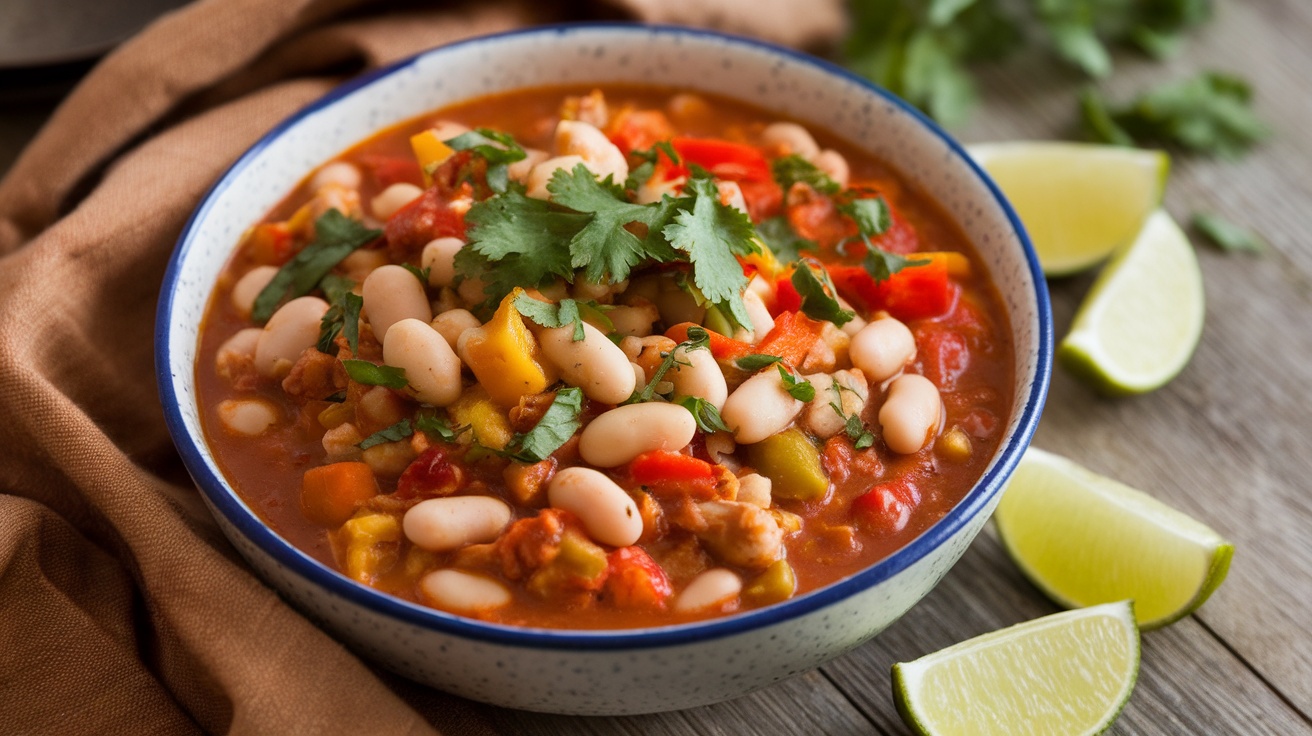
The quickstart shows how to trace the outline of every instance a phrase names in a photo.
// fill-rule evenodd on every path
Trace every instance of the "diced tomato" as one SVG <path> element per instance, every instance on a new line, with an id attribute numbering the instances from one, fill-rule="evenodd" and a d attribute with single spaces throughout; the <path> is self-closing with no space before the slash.
<path id="1" fill-rule="evenodd" d="M 431 446 L 410 464 L 400 476 L 395 496 L 404 499 L 423 497 L 446 496 L 456 492 L 463 485 L 464 473 L 451 456 L 450 450 L 444 445 L 436 444 Z"/>
<path id="2" fill-rule="evenodd" d="M 827 439 L 821 453 L 822 464 L 831 481 L 836 484 L 841 484 L 853 473 L 872 478 L 880 476 L 883 472 L 883 463 L 873 446 L 856 451 L 852 439 L 842 432 Z"/>
<path id="3" fill-rule="evenodd" d="M 776 280 L 774 317 L 785 312 L 795 312 L 800 311 L 802 304 L 802 299 L 791 280 L 791 275 Z"/>
<path id="4" fill-rule="evenodd" d="M 615 550 L 608 556 L 609 570 L 604 589 L 605 593 L 618 608 L 664 610 L 673 592 L 671 583 L 662 567 L 640 547 L 632 546 Z"/>
<path id="5" fill-rule="evenodd" d="M 772 179 L 768 180 L 742 180 L 738 182 L 748 209 L 748 216 L 756 223 L 779 214 L 782 208 L 783 200 L 783 192 L 778 183 Z"/>
<path id="6" fill-rule="evenodd" d="M 826 249 L 858 234 L 857 226 L 852 220 L 841 213 L 833 199 L 803 184 L 798 184 L 793 186 L 787 194 L 786 217 L 793 230 L 801 237 L 814 242 Z"/>
<path id="7" fill-rule="evenodd" d="M 965 338 L 957 331 L 931 323 L 933 327 L 917 331 L 918 358 L 922 363 L 923 375 L 934 383 L 941 391 L 950 392 L 955 390 L 957 381 L 970 365 L 971 355 Z"/>
<path id="8" fill-rule="evenodd" d="M 433 239 L 449 236 L 464 239 L 465 227 L 466 198 L 445 194 L 440 187 L 434 186 L 392 215 L 385 224 L 385 235 L 390 253 L 396 261 L 406 261 Z"/>
<path id="9" fill-rule="evenodd" d="M 948 277 L 946 265 L 941 261 L 932 261 L 926 265 L 907 267 L 892 275 L 889 279 L 878 282 L 861 266 L 830 266 L 828 270 L 838 290 L 848 299 L 871 310 L 884 309 L 902 321 L 939 316 L 949 310 L 957 290 Z"/>
<path id="10" fill-rule="evenodd" d="M 771 181 L 773 177 L 769 163 L 764 154 L 754 146 L 717 139 L 675 137 L 671 141 L 683 164 L 694 164 L 706 169 L 717 177 L 737 181 Z"/>
<path id="11" fill-rule="evenodd" d="M 379 155 L 363 155 L 359 160 L 363 168 L 370 176 L 380 190 L 397 183 L 408 183 L 423 187 L 423 176 L 419 165 L 414 158 L 409 156 L 403 157 Z"/>
<path id="12" fill-rule="evenodd" d="M 919 503 L 922 496 L 912 480 L 903 477 L 876 485 L 852 502 L 851 512 L 854 519 L 873 531 L 888 535 L 895 534 L 903 530 L 909 522 L 913 510 Z"/>
<path id="13" fill-rule="evenodd" d="M 635 458 L 629 465 L 629 473 L 635 483 L 648 489 L 657 497 L 683 496 L 703 500 L 709 500 L 715 497 L 716 479 L 714 468 L 709 462 L 681 453 L 656 450 L 644 453 Z"/>
<path id="14" fill-rule="evenodd" d="M 753 345 L 727 337 L 710 329 L 706 330 L 709 340 L 709 349 L 717 361 L 728 361 L 753 353 Z M 666 331 L 665 336 L 677 342 L 683 342 L 688 339 L 687 332 L 689 327 L 699 326 L 692 322 L 675 324 Z"/>
<path id="15" fill-rule="evenodd" d="M 753 349 L 757 353 L 780 356 L 786 364 L 797 367 L 820 338 L 825 324 L 796 311 L 787 311 L 779 314 L 775 321 L 774 326 Z"/>
<path id="16" fill-rule="evenodd" d="M 613 118 L 607 128 L 607 136 L 621 151 L 627 154 L 633 151 L 643 151 L 648 150 L 659 141 L 670 139 L 674 134 L 674 128 L 663 112 L 656 110 L 647 110 L 625 109 Z"/>
<path id="17" fill-rule="evenodd" d="M 884 233 L 871 238 L 872 243 L 882 250 L 892 253 L 903 255 L 911 254 L 919 249 L 919 238 L 914 226 L 898 215 L 896 211 L 891 209 L 891 225 Z"/>

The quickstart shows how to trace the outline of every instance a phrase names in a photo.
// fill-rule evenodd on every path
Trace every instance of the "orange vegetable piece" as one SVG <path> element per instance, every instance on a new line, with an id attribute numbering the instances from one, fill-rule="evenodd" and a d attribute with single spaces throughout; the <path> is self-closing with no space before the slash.
<path id="1" fill-rule="evenodd" d="M 787 365 L 798 366 L 820 338 L 824 325 L 821 321 L 815 320 L 799 312 L 784 311 L 776 317 L 774 326 L 755 347 L 754 352 L 763 354 L 780 356 Z"/>
<path id="2" fill-rule="evenodd" d="M 379 494 L 380 490 L 371 468 L 363 462 L 340 462 L 308 469 L 303 476 L 301 500 L 302 511 L 306 518 L 315 523 L 331 526 L 339 526 L 351 518 L 359 504 Z"/>

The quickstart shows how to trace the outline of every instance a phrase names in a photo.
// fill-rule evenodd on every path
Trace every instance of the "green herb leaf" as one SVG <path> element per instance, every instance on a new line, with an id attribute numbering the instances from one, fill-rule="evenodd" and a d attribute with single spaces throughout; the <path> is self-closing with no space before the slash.
<path id="1" fill-rule="evenodd" d="M 852 218 L 857 225 L 860 234 L 869 237 L 878 236 L 887 232 L 892 225 L 892 219 L 891 210 L 886 201 L 881 195 L 871 198 L 861 198 L 839 206 L 840 211 Z"/>
<path id="2" fill-rule="evenodd" d="M 280 269 L 256 298 L 252 312 L 252 319 L 258 323 L 266 322 L 279 307 L 287 301 L 307 294 L 317 286 L 339 262 L 352 252 L 383 235 L 381 230 L 369 229 L 332 208 L 317 219 L 315 225 L 315 239 Z"/>
<path id="3" fill-rule="evenodd" d="M 1110 73 L 1112 65 L 1110 55 L 1100 39 L 1095 22 L 1100 10 L 1111 10 L 1104 8 L 1095 8 L 1096 0 L 1043 0 L 1034 4 L 1039 20 L 1048 33 L 1054 50 L 1059 57 L 1083 70 L 1087 74 L 1096 78 L 1104 77 Z"/>
<path id="4" fill-rule="evenodd" d="M 747 280 L 734 255 L 749 255 L 759 251 L 751 221 L 744 213 L 720 203 L 717 189 L 711 180 L 697 178 L 690 181 L 686 189 L 695 198 L 691 209 L 680 210 L 672 223 L 663 229 L 664 234 L 675 247 L 687 253 L 693 265 L 693 281 L 707 300 L 718 306 L 739 325 L 751 325 L 742 296 Z"/>
<path id="5" fill-rule="evenodd" d="M 928 259 L 903 256 L 885 251 L 876 247 L 867 240 L 867 252 L 862 262 L 863 266 L 876 282 L 884 281 L 905 268 L 927 265 L 932 262 Z"/>
<path id="6" fill-rule="evenodd" d="M 1227 252 L 1246 252 L 1259 253 L 1264 252 L 1270 247 L 1259 234 L 1231 222 L 1218 215 L 1207 213 L 1197 213 L 1192 220 L 1193 227 L 1218 247 Z"/>
<path id="7" fill-rule="evenodd" d="M 355 285 L 355 283 L 352 279 L 335 273 L 329 273 L 319 282 L 319 288 L 323 291 L 325 300 L 330 304 L 335 304 L 340 300 L 343 294 L 351 292 Z"/>
<path id="8" fill-rule="evenodd" d="M 401 264 L 403 268 L 404 268 L 416 277 L 424 288 L 427 288 L 429 284 L 429 275 L 431 271 L 431 268 L 425 268 L 421 269 L 411 264 Z"/>
<path id="9" fill-rule="evenodd" d="M 523 160 L 527 154 L 511 135 L 488 128 L 479 128 L 446 141 L 446 145 L 457 151 L 469 150 L 485 159 L 488 165 L 486 177 L 489 188 L 498 193 L 508 191 L 508 164 Z"/>
<path id="10" fill-rule="evenodd" d="M 657 368 L 641 391 L 635 393 L 626 403 L 637 403 L 649 401 L 654 398 L 656 386 L 664 380 L 665 374 L 679 362 L 676 355 L 681 348 L 685 352 L 696 349 L 709 349 L 709 335 L 703 327 L 691 326 L 687 330 L 687 339 L 677 345 L 663 356 L 662 362 Z"/>
<path id="11" fill-rule="evenodd" d="M 777 364 L 777 368 L 781 377 L 786 392 L 795 399 L 804 402 L 808 402 L 815 398 L 815 388 L 809 381 L 797 379 L 794 375 L 781 364 Z"/>
<path id="12" fill-rule="evenodd" d="M 580 416 L 582 409 L 583 395 L 581 389 L 573 387 L 559 389 L 552 403 L 537 424 L 526 433 L 515 435 L 508 447 L 510 456 L 523 462 L 533 463 L 544 460 L 563 445 L 581 426 Z"/>
<path id="13" fill-rule="evenodd" d="M 397 423 L 372 434 L 356 445 L 359 449 L 364 450 L 377 445 L 399 441 L 413 435 L 413 429 L 409 419 L 404 419 Z"/>
<path id="14" fill-rule="evenodd" d="M 470 429 L 470 425 L 464 425 L 457 427 L 452 427 L 448 418 L 434 414 L 422 414 L 416 417 L 414 424 L 416 429 L 430 435 L 436 436 L 446 443 L 454 443 L 459 435 Z"/>
<path id="15" fill-rule="evenodd" d="M 836 326 L 841 327 L 855 317 L 855 312 L 843 308 L 832 294 L 837 292 L 825 268 L 808 260 L 802 260 L 790 280 L 802 299 L 801 311 L 813 319 L 832 322 Z"/>
<path id="16" fill-rule="evenodd" d="M 380 386 L 395 389 L 402 389 L 408 386 L 404 369 L 398 367 L 376 364 L 363 360 L 350 359 L 342 361 L 345 369 L 352 380 L 362 384 Z"/>
<path id="17" fill-rule="evenodd" d="M 665 154 L 671 163 L 678 165 L 679 157 L 670 141 L 658 141 L 650 149 L 632 151 L 629 156 L 643 160 L 641 164 L 632 168 L 624 184 L 625 190 L 634 191 L 649 180 L 653 175 L 661 153 Z"/>
<path id="18" fill-rule="evenodd" d="M 585 269 L 583 278 L 594 283 L 613 283 L 626 279 L 633 267 L 645 260 L 670 261 L 678 257 L 673 249 L 640 238 L 626 227 L 632 222 L 650 226 L 653 217 L 660 215 L 656 207 L 628 203 L 623 189 L 611 183 L 610 177 L 600 183 L 586 166 L 579 164 L 570 172 L 557 170 L 548 185 L 555 204 L 589 215 L 588 222 L 570 239 L 569 246 L 572 267 Z"/>
<path id="19" fill-rule="evenodd" d="M 817 191 L 827 194 L 836 194 L 841 191 L 842 187 L 814 164 L 799 155 L 793 154 L 778 158 L 771 162 L 772 175 L 786 194 L 794 184 L 800 182 L 807 184 Z"/>
<path id="20" fill-rule="evenodd" d="M 731 431 L 724 422 L 718 410 L 714 405 L 702 398 L 691 396 L 687 396 L 678 400 L 678 404 L 685 407 L 693 416 L 697 425 L 702 431 L 710 433 L 722 431 L 726 432 Z"/>
<path id="21" fill-rule="evenodd" d="M 577 302 L 572 299 L 563 299 L 557 304 L 540 301 L 526 294 L 522 294 L 514 300 L 514 305 L 521 315 L 546 328 L 557 328 L 573 325 L 573 341 L 582 341 L 585 337 L 583 323 Z"/>
<path id="22" fill-rule="evenodd" d="M 751 372 L 755 372 L 779 362 L 783 359 L 779 356 L 764 354 L 750 354 L 736 359 L 734 362 L 740 369 Z"/>
<path id="23" fill-rule="evenodd" d="M 757 224 L 757 232 L 761 239 L 774 254 L 778 260 L 784 263 L 796 262 L 800 257 L 803 251 L 818 251 L 818 245 L 813 241 L 800 237 L 793 229 L 785 217 L 776 215 Z"/>
<path id="24" fill-rule="evenodd" d="M 320 335 L 316 346 L 319 351 L 331 355 L 337 355 L 337 350 L 333 347 L 338 334 L 345 334 L 352 354 L 358 354 L 359 326 L 360 313 L 363 302 L 361 297 L 349 291 L 342 293 L 321 319 Z"/>

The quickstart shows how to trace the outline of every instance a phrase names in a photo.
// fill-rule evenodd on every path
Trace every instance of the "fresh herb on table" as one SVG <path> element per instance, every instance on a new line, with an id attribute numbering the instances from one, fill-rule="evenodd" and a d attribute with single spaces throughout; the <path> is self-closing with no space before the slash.
<path id="1" fill-rule="evenodd" d="M 256 298 L 252 312 L 252 319 L 258 323 L 265 323 L 281 305 L 287 301 L 307 294 L 318 286 L 334 267 L 353 251 L 383 235 L 381 230 L 369 229 L 332 208 L 315 221 L 315 238 L 278 271 Z"/>
<path id="2" fill-rule="evenodd" d="M 586 338 L 578 303 L 572 299 L 563 299 L 557 304 L 541 301 L 526 294 L 521 294 L 514 301 L 514 306 L 520 314 L 545 328 L 558 328 L 573 325 L 573 341 L 580 341 Z"/>
<path id="3" fill-rule="evenodd" d="M 402 389 L 408 386 L 404 369 L 392 366 L 375 364 L 366 360 L 349 359 L 341 361 L 350 379 L 365 385 L 382 386 L 394 389 Z"/>
<path id="4" fill-rule="evenodd" d="M 536 425 L 526 433 L 516 434 L 501 454 L 526 463 L 532 463 L 544 460 L 563 445 L 580 428 L 583 397 L 581 389 L 573 387 L 559 389 L 551 404 Z"/>
<path id="5" fill-rule="evenodd" d="M 1265 252 L 1269 247 L 1265 240 L 1257 233 L 1233 223 L 1217 215 L 1209 213 L 1197 213 L 1192 220 L 1192 224 L 1195 229 L 1218 247 L 1227 252 L 1245 252 L 1258 253 Z"/>

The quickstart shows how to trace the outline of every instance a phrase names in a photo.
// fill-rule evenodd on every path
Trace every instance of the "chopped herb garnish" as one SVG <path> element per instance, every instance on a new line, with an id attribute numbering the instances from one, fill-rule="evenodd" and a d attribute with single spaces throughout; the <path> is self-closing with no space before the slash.
<path id="1" fill-rule="evenodd" d="M 578 310 L 584 321 L 590 322 L 597 326 L 610 337 L 614 330 L 614 325 L 607 312 L 614 308 L 612 305 L 602 305 L 593 300 L 576 302 Z M 581 334 L 577 329 L 575 335 Z M 574 339 L 582 339 L 580 336 Z"/>
<path id="2" fill-rule="evenodd" d="M 813 241 L 803 238 L 797 234 L 784 216 L 776 216 L 767 219 L 757 224 L 757 232 L 761 239 L 774 254 L 779 261 L 786 263 L 796 262 L 800 257 L 803 251 L 818 251 L 818 245 Z"/>
<path id="3" fill-rule="evenodd" d="M 660 208 L 627 202 L 623 188 L 611 183 L 610 177 L 600 183 L 586 166 L 579 164 L 570 172 L 557 170 L 548 186 L 554 203 L 578 212 L 591 214 L 588 221 L 568 242 L 572 268 L 584 270 L 584 279 L 594 283 L 613 283 L 627 278 L 633 267 L 645 260 L 671 261 L 678 255 L 659 238 L 641 238 L 625 227 L 631 223 L 641 223 L 650 229 L 661 212 Z"/>
<path id="4" fill-rule="evenodd" d="M 455 442 L 459 435 L 470 429 L 470 425 L 464 425 L 457 427 L 452 427 L 448 418 L 434 414 L 422 414 L 416 417 L 414 424 L 416 429 L 430 435 L 438 436 L 442 441 L 449 443 Z"/>
<path id="5" fill-rule="evenodd" d="M 480 128 L 460 135 L 444 142 L 455 151 L 468 150 L 485 159 L 488 165 L 486 177 L 489 188 L 498 193 L 506 192 L 509 184 L 508 165 L 523 159 L 528 155 L 510 134 L 487 128 Z"/>
<path id="6" fill-rule="evenodd" d="M 331 355 L 336 355 L 337 351 L 332 347 L 339 333 L 346 336 L 352 355 L 358 354 L 359 326 L 360 313 L 363 303 L 363 298 L 349 291 L 340 294 L 321 320 L 320 335 L 316 346 L 319 351 Z"/>
<path id="7" fill-rule="evenodd" d="M 582 341 L 585 337 L 583 322 L 577 301 L 570 299 L 563 299 L 557 304 L 540 301 L 526 294 L 521 294 L 514 300 L 514 305 L 521 315 L 546 328 L 558 328 L 573 325 L 573 341 Z"/>
<path id="8" fill-rule="evenodd" d="M 910 258 L 882 250 L 867 241 L 867 252 L 862 262 L 863 266 L 876 282 L 884 281 L 905 268 L 931 264 L 930 259 L 920 258 Z"/>
<path id="9" fill-rule="evenodd" d="M 559 389 L 551 404 L 536 425 L 526 433 L 515 435 L 502 454 L 522 462 L 532 463 L 544 460 L 569 440 L 581 425 L 580 416 L 582 409 L 583 395 L 581 389 L 573 387 Z"/>
<path id="10" fill-rule="evenodd" d="M 431 271 L 431 268 L 419 268 L 411 264 L 401 264 L 403 268 L 404 268 L 416 277 L 425 288 L 429 285 L 429 275 Z"/>
<path id="11" fill-rule="evenodd" d="M 859 232 L 862 236 L 871 237 L 882 235 L 892 226 L 892 221 L 890 208 L 882 196 L 877 197 L 857 199 L 845 204 L 840 205 L 838 209 L 853 219 L 857 225 Z"/>
<path id="12" fill-rule="evenodd" d="M 1192 220 L 1193 227 L 1218 247 L 1227 252 L 1249 252 L 1260 253 L 1266 251 L 1269 246 L 1259 234 L 1231 222 L 1217 215 L 1208 213 L 1197 213 Z"/>
<path id="13" fill-rule="evenodd" d="M 798 155 L 793 154 L 778 158 L 771 162 L 772 175 L 785 193 L 797 182 L 805 183 L 818 192 L 833 195 L 841 191 L 842 187 L 826 173 L 814 164 Z"/>
<path id="14" fill-rule="evenodd" d="M 855 312 L 843 308 L 832 294 L 837 292 L 825 268 L 808 260 L 800 261 L 791 279 L 792 284 L 802 298 L 801 311 L 813 319 L 831 322 L 840 327 L 855 318 Z"/>
<path id="15" fill-rule="evenodd" d="M 319 288 L 323 291 L 325 300 L 330 304 L 338 302 L 343 294 L 351 292 L 356 283 L 350 278 L 334 273 L 329 273 L 319 282 Z"/>
<path id="16" fill-rule="evenodd" d="M 392 366 L 375 364 L 364 360 L 349 359 L 341 362 L 350 378 L 358 383 L 369 385 L 382 386 L 394 389 L 402 389 L 408 386 L 404 369 Z"/>
<path id="17" fill-rule="evenodd" d="M 641 151 L 631 151 L 630 156 L 641 159 L 642 163 L 632 169 L 624 184 L 625 189 L 633 191 L 649 180 L 654 173 L 656 165 L 661 153 L 665 154 L 672 164 L 678 165 L 680 159 L 671 142 L 667 141 L 659 141 L 649 149 Z"/>
<path id="18" fill-rule="evenodd" d="M 844 420 L 844 431 L 853 442 L 855 449 L 864 449 L 871 446 L 874 442 L 874 436 L 864 425 L 858 414 L 846 415 L 841 404 L 843 391 L 851 391 L 853 390 L 834 380 L 831 386 L 836 396 L 835 400 L 830 402 L 830 406 L 838 416 Z"/>
<path id="19" fill-rule="evenodd" d="M 755 372 L 779 362 L 783 359 L 779 356 L 764 354 L 751 354 L 739 358 L 734 361 L 737 366 L 746 371 Z"/>
<path id="20" fill-rule="evenodd" d="M 722 431 L 726 432 L 731 431 L 724 422 L 717 408 L 705 399 L 693 396 L 687 396 L 678 400 L 678 404 L 685 407 L 693 416 L 697 425 L 702 431 L 710 433 Z"/>
<path id="21" fill-rule="evenodd" d="M 256 298 L 252 312 L 252 319 L 258 323 L 266 322 L 279 307 L 287 301 L 307 294 L 320 284 L 333 268 L 350 253 L 381 236 L 382 230 L 369 229 L 332 208 L 317 219 L 315 225 L 315 239 L 280 269 Z"/>
<path id="22" fill-rule="evenodd" d="M 674 246 L 687 253 L 693 265 L 693 282 L 706 298 L 740 326 L 752 324 L 741 296 L 747 280 L 735 255 L 745 256 L 760 252 L 752 223 L 745 213 L 720 203 L 717 187 L 710 179 L 692 179 L 686 188 L 695 198 L 691 209 L 680 210 L 674 217 L 674 222 L 663 229 L 664 234 Z"/>
<path id="23" fill-rule="evenodd" d="M 654 397 L 657 385 L 664 380 L 664 376 L 675 364 L 680 362 L 676 356 L 681 348 L 685 352 L 696 349 L 709 349 L 709 335 L 706 330 L 698 326 L 690 326 L 687 330 L 687 339 L 677 345 L 663 356 L 662 362 L 653 373 L 647 383 L 641 391 L 634 394 L 626 403 L 637 403 L 649 401 Z"/>
<path id="24" fill-rule="evenodd" d="M 780 374 L 786 392 L 795 399 L 805 402 L 808 402 L 815 398 L 815 390 L 813 385 L 809 381 L 797 379 L 794 375 L 781 364 L 777 364 L 777 368 Z"/>
<path id="25" fill-rule="evenodd" d="M 359 449 L 364 450 L 377 445 L 403 440 L 413 434 L 413 428 L 409 419 L 404 419 L 397 423 L 372 434 L 357 445 Z"/>

